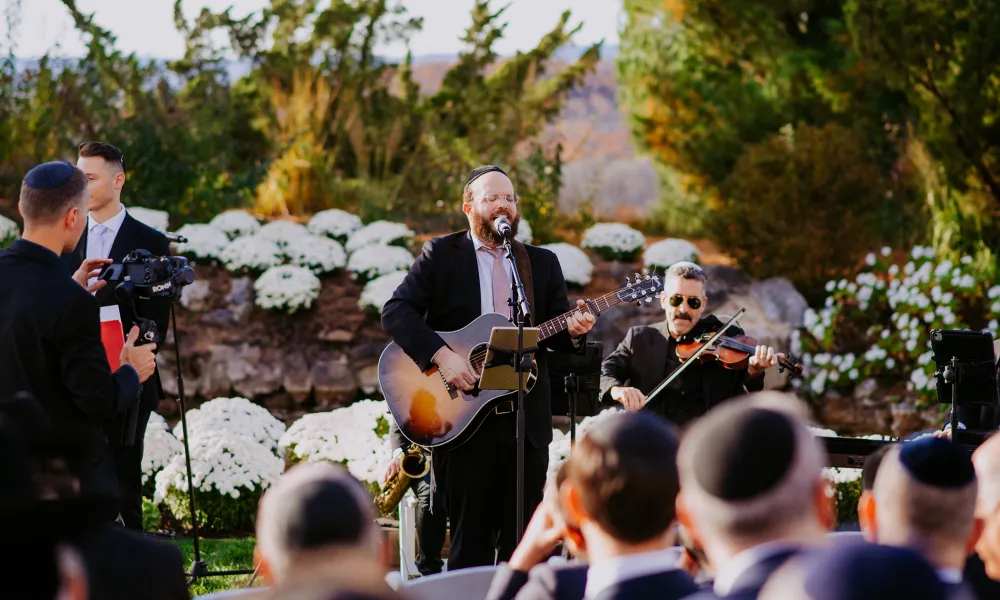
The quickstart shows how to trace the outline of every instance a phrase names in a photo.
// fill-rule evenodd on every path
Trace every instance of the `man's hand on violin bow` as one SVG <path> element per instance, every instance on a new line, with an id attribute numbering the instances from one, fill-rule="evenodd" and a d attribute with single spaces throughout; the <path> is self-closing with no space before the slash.
<path id="1" fill-rule="evenodd" d="M 772 347 L 757 344 L 754 355 L 749 358 L 747 372 L 750 377 L 758 377 L 763 374 L 767 368 L 779 365 L 779 359 L 785 356 L 781 353 L 776 353 Z"/>
<path id="2" fill-rule="evenodd" d="M 631 413 L 638 412 L 644 405 L 646 397 L 638 388 L 619 386 L 613 386 L 610 390 L 610 394 L 613 400 L 620 402 L 627 411 Z"/>

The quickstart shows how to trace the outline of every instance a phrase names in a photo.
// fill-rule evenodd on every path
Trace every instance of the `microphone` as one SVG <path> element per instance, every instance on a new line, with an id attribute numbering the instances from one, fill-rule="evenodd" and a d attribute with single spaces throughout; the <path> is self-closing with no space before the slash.
<path id="1" fill-rule="evenodd" d="M 503 238 L 509 240 L 513 237 L 511 224 L 508 218 L 504 216 L 498 216 L 493 223 L 495 231 Z"/>
<path id="2" fill-rule="evenodd" d="M 175 233 L 167 232 L 160 232 L 166 237 L 169 242 L 176 243 L 185 244 L 189 241 L 185 236 L 179 235 Z"/>

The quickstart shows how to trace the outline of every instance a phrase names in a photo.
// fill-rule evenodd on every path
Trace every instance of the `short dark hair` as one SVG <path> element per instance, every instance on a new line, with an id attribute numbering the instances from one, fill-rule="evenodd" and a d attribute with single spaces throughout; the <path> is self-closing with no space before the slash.
<path id="1" fill-rule="evenodd" d="M 107 162 L 121 169 L 123 174 L 126 170 L 122 152 L 116 147 L 108 143 L 95 141 L 89 141 L 80 143 L 78 153 L 80 157 L 101 157 Z"/>
<path id="2" fill-rule="evenodd" d="M 675 501 L 680 487 L 676 459 L 679 443 L 675 430 L 661 417 L 647 413 L 613 415 L 593 425 L 579 441 L 568 462 L 568 479 L 578 491 L 584 508 L 590 517 L 606 532 L 617 540 L 633 544 L 651 540 L 663 534 L 675 519 Z"/>
<path id="3" fill-rule="evenodd" d="M 886 444 L 877 449 L 869 455 L 864 461 L 862 471 L 862 491 L 872 491 L 879 467 L 883 459 L 892 446 L 891 444 Z"/>
<path id="4" fill-rule="evenodd" d="M 85 205 L 88 180 L 86 176 L 79 168 L 73 167 L 73 174 L 63 184 L 49 188 L 33 188 L 28 186 L 27 182 L 23 182 L 20 192 L 19 205 L 26 223 L 51 224 L 63 217 L 70 208 Z"/>

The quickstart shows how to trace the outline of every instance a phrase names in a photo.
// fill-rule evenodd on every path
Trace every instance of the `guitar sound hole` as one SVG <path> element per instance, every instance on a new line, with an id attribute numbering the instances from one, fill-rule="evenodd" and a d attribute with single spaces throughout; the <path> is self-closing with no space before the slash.
<path id="1" fill-rule="evenodd" d="M 486 359 L 486 354 L 488 350 L 488 343 L 480 343 L 473 347 L 469 354 L 469 358 L 474 374 L 477 378 L 481 377 Z"/>

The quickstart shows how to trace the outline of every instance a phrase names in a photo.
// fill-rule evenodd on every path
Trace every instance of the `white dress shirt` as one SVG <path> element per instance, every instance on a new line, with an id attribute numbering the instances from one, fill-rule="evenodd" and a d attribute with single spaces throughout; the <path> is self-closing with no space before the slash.
<path id="1" fill-rule="evenodd" d="M 492 274 L 495 257 L 493 250 L 476 237 L 473 232 L 472 238 L 477 258 L 481 307 L 481 315 L 495 312 L 493 305 L 493 293 Z M 509 286 L 512 282 L 511 265 L 504 256 L 503 263 Z M 503 315 L 507 316 L 504 310 Z"/>
<path id="2" fill-rule="evenodd" d="M 97 223 L 92 214 L 88 214 L 86 259 L 101 258 L 108 258 L 113 244 L 126 216 L 126 211 L 123 206 L 118 213 L 103 223 Z M 88 286 L 98 279 L 93 277 L 88 280 Z"/>
<path id="3" fill-rule="evenodd" d="M 732 557 L 717 573 L 713 586 L 715 594 L 719 596 L 728 595 L 739 577 L 752 567 L 781 552 L 800 548 L 800 544 L 792 544 L 786 541 L 780 540 L 758 545 L 743 551 Z"/>
<path id="4" fill-rule="evenodd" d="M 588 599 L 596 597 L 605 590 L 621 582 L 663 572 L 667 572 L 676 569 L 680 556 L 680 548 L 674 547 L 668 549 L 625 555 L 605 560 L 590 566 L 587 572 L 587 580 L 584 598 Z"/>
<path id="5" fill-rule="evenodd" d="M 963 581 L 963 575 L 962 570 L 950 568 L 936 569 L 937 576 L 941 582 L 948 584 L 961 584 Z"/>

